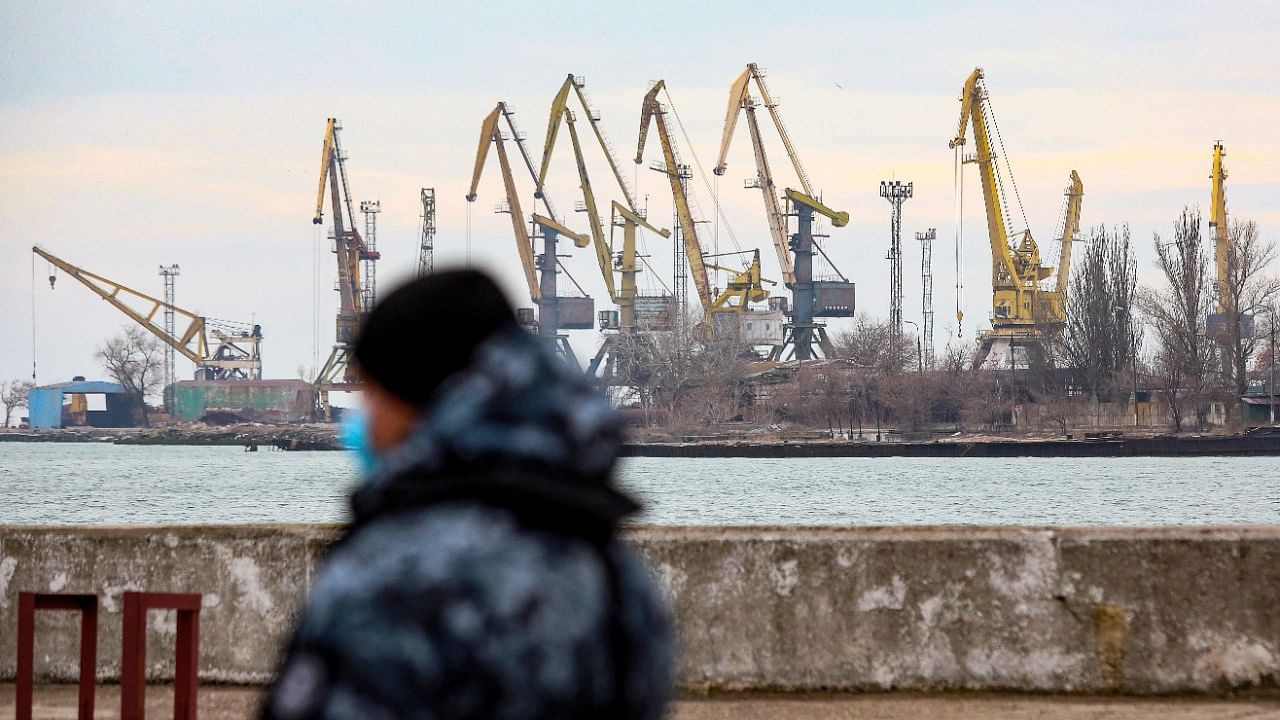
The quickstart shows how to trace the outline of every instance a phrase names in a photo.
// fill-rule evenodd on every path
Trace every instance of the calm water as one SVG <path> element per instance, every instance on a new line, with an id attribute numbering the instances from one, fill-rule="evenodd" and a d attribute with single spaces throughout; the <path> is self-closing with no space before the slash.
<path id="1" fill-rule="evenodd" d="M 621 462 L 621 481 L 647 504 L 644 521 L 662 524 L 1123 524 L 1280 524 L 1280 458 L 1006 459 L 849 458 L 845 459 L 701 459 L 633 458 Z M 354 480 L 353 463 L 346 453 L 245 452 L 235 447 L 147 447 L 100 444 L 42 444 L 0 443 L 0 523 L 95 523 L 328 522 L 344 520 L 346 495 Z"/>

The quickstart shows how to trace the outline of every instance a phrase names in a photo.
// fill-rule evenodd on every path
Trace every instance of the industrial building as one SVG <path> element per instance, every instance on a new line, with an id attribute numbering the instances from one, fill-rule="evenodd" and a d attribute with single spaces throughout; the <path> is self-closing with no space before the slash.
<path id="1" fill-rule="evenodd" d="M 128 392 L 122 385 L 104 381 L 88 381 L 78 376 L 71 381 L 32 388 L 27 393 L 30 426 L 35 429 L 54 429 L 69 426 L 82 426 L 102 428 L 132 427 L 137 424 L 138 414 L 144 406 L 138 394 Z M 90 409 L 88 396 L 102 396 L 105 400 L 103 409 Z"/>
<path id="2" fill-rule="evenodd" d="M 198 380 L 177 382 L 172 387 L 172 419 L 189 422 L 207 420 L 226 422 L 246 421 L 251 422 L 302 422 L 310 419 L 316 405 L 316 386 L 304 380 L 226 380 L 214 381 Z"/>

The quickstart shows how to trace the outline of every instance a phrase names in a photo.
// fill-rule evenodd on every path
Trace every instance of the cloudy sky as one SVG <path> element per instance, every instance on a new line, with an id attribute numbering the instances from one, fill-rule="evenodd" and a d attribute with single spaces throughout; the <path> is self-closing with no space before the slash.
<path id="1" fill-rule="evenodd" d="M 888 204 L 877 195 L 880 179 L 915 182 L 904 216 L 906 234 L 937 227 L 934 263 L 938 345 L 956 331 L 955 184 L 952 151 L 961 84 L 975 66 L 982 66 L 1030 226 L 1045 248 L 1051 245 L 1069 172 L 1077 169 L 1085 183 L 1084 224 L 1129 224 L 1139 246 L 1141 271 L 1150 281 L 1151 233 L 1165 232 L 1183 205 L 1207 206 L 1211 145 L 1221 139 L 1228 149 L 1230 212 L 1259 222 L 1265 235 L 1280 237 L 1280 6 L 1273 3 L 1080 2 L 1062 3 L 657 3 L 99 3 L 13 2 L 0 4 L 0 219 L 0 379 L 31 377 L 33 299 L 39 382 L 103 375 L 92 358 L 95 347 L 122 327 L 127 318 L 66 277 L 51 291 L 44 262 L 31 264 L 33 244 L 126 285 L 160 295 L 159 265 L 179 263 L 178 304 L 209 316 L 263 324 L 266 375 L 295 378 L 332 344 L 335 269 L 325 241 L 311 221 L 325 118 L 341 118 L 353 199 L 381 200 L 379 278 L 384 289 L 410 274 L 416 259 L 420 187 L 435 187 L 439 198 L 438 264 L 473 261 L 498 273 L 515 301 L 528 303 L 507 218 L 492 212 L 502 193 L 496 165 L 487 169 L 476 204 L 464 202 L 481 120 L 498 99 L 507 100 L 539 153 L 550 100 L 567 73 L 582 75 L 609 134 L 656 222 L 670 226 L 671 201 L 662 176 L 632 162 L 641 98 L 651 81 L 664 78 L 692 146 L 684 159 L 713 166 L 729 85 L 748 61 L 763 65 L 800 156 L 829 205 L 849 211 L 853 221 L 826 241 L 829 254 L 858 287 L 859 309 L 880 317 L 888 313 Z M 702 225 L 706 246 L 762 248 L 767 275 L 778 276 L 758 192 L 741 188 L 754 166 L 745 129 L 740 127 L 719 192 L 728 223 Z M 967 339 L 988 314 L 989 261 L 976 177 L 969 175 L 962 258 Z M 586 231 L 586 216 L 570 212 L 580 195 L 567 140 L 556 156 L 548 192 L 571 226 Z M 603 307 L 605 291 L 589 249 L 564 260 L 569 271 Z M 904 242 L 906 318 L 920 317 L 918 243 Z M 603 205 L 614 198 L 605 164 L 594 154 L 589 165 Z M 651 237 L 644 245 L 659 270 L 671 267 L 670 243 Z M 710 178 L 693 180 L 702 219 L 713 218 Z M 769 148 L 780 185 L 795 184 L 776 139 Z M 592 350 L 596 333 L 582 331 L 572 338 L 581 353 Z M 641 279 L 649 288 L 671 283 L 669 272 Z M 532 209 L 531 184 L 520 175 L 527 211 Z"/>

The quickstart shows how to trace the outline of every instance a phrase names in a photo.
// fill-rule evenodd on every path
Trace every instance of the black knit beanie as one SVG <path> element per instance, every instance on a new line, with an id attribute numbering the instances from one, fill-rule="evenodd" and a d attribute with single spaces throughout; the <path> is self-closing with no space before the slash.
<path id="1" fill-rule="evenodd" d="M 501 291 L 489 276 L 474 270 L 453 270 L 439 272 L 403 285 L 382 299 L 367 317 L 355 345 L 354 354 L 361 373 L 397 397 L 419 406 L 424 405 L 443 381 L 469 364 L 477 347 L 493 334 L 516 326 L 516 316 Z"/>

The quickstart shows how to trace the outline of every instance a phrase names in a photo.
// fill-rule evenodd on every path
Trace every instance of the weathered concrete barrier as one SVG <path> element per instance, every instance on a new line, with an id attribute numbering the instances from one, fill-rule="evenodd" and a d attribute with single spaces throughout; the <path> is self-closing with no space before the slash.
<path id="1" fill-rule="evenodd" d="M 984 689 L 1067 692 L 1183 693 L 1280 686 L 1280 527 L 1131 529 L 1111 528 L 710 528 L 638 527 L 628 535 L 651 564 L 675 606 L 682 642 L 679 682 L 688 687 L 791 690 Z M 259 683 L 268 680 L 282 639 L 320 558 L 340 528 L 317 525 L 135 527 L 0 527 L 0 676 L 13 678 L 18 591 L 97 591 L 102 601 L 98 675 L 106 679 L 118 677 L 121 592 L 140 589 L 203 592 L 200 667 L 205 681 Z M 37 623 L 37 674 L 47 679 L 73 679 L 77 637 L 75 619 L 63 613 L 39 613 Z M 149 619 L 148 665 L 155 677 L 172 676 L 173 613 L 154 612 Z"/>

